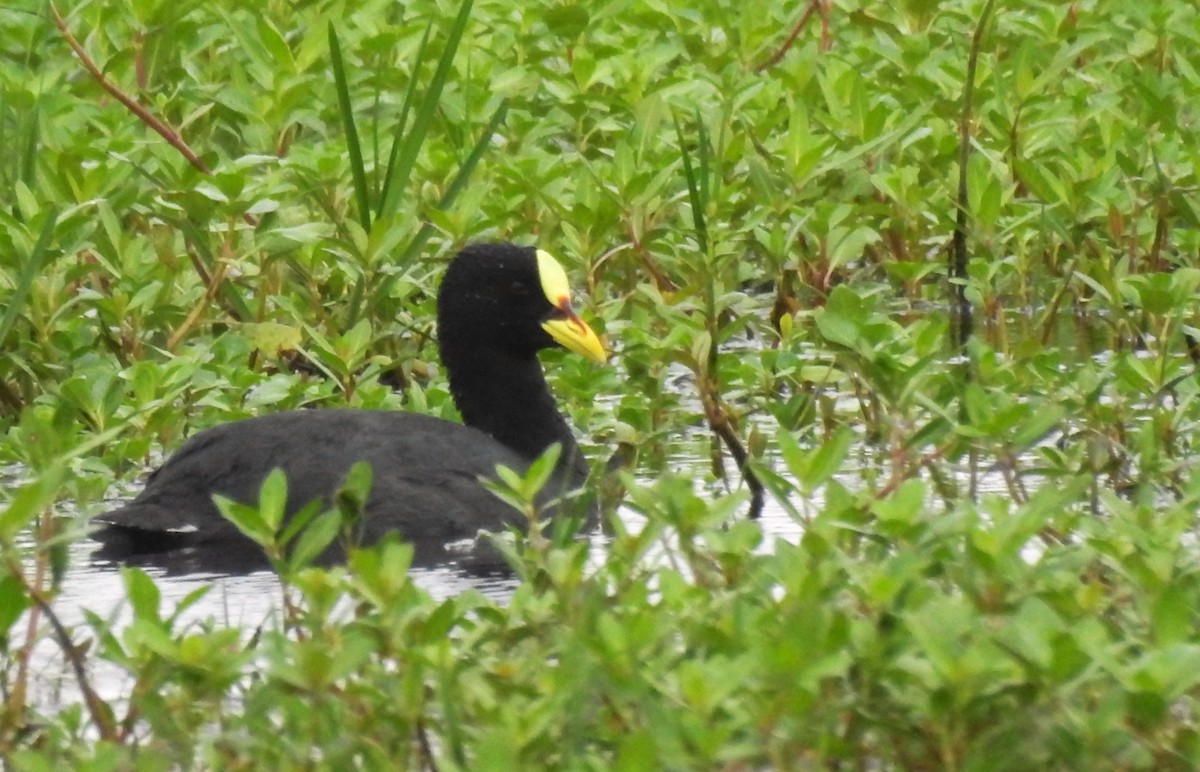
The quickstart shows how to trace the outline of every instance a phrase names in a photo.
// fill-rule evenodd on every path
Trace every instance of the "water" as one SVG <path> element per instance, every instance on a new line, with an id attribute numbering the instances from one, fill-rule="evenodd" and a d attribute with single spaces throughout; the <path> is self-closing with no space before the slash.
<path id="1" fill-rule="evenodd" d="M 205 595 L 181 615 L 175 629 L 211 622 L 247 630 L 247 637 L 257 628 L 276 625 L 282 604 L 282 588 L 273 572 L 263 570 L 240 574 L 168 574 L 163 568 L 143 568 L 153 578 L 161 594 L 160 613 L 169 617 L 181 600 L 200 587 L 211 587 Z M 118 633 L 132 618 L 121 575 L 116 566 L 91 559 L 95 544 L 85 539 L 72 546 L 70 565 L 54 605 L 55 613 L 72 634 L 77 644 L 92 637 L 84 614 L 96 614 Z M 31 659 L 30 693 L 37 708 L 48 712 L 81 699 L 76 680 L 43 619 L 43 633 Z M 409 571 L 413 581 L 439 600 L 472 589 L 503 604 L 518 584 L 511 575 L 484 575 L 464 565 L 452 562 L 440 565 L 416 567 Z M 760 551 L 769 551 L 777 538 L 795 542 L 801 537 L 802 526 L 768 494 L 759 523 L 764 533 Z M 132 685 L 129 675 L 116 666 L 89 656 L 89 681 L 102 699 L 119 701 Z M 978 491 L 1006 492 L 1003 475 L 995 471 L 980 476 Z M 702 469 L 708 460 L 697 457 L 677 457 L 670 467 L 677 469 Z M 640 528 L 641 516 L 624 510 L 619 514 L 631 530 Z M 841 475 L 842 483 L 854 488 L 862 485 L 861 476 L 850 470 Z M 597 536 L 592 540 L 593 562 L 603 560 L 604 538 Z M 25 634 L 26 622 L 23 618 L 13 629 L 13 643 L 19 645 Z M 715 495 L 715 489 L 698 490 L 703 495 Z M 820 501 L 810 501 L 809 508 L 819 509 Z"/>
<path id="2" fill-rule="evenodd" d="M 211 587 L 205 595 L 181 614 L 175 630 L 183 630 L 209 621 L 246 630 L 248 635 L 258 628 L 276 626 L 282 603 L 282 589 L 274 572 L 264 570 L 238 575 L 203 574 L 169 575 L 164 569 L 151 567 L 142 569 L 153 578 L 161 594 L 160 614 L 167 618 L 184 598 L 201 587 Z M 91 638 L 85 614 L 89 612 L 107 621 L 111 629 L 119 632 L 133 618 L 120 573 L 115 566 L 96 563 L 90 557 L 95 545 L 85 540 L 72 546 L 71 563 L 52 609 L 78 642 Z M 34 704 L 45 712 L 79 700 L 82 694 L 46 622 L 42 619 L 42 635 L 31 657 L 30 690 Z M 517 583 L 511 576 L 474 574 L 454 564 L 411 569 L 410 574 L 415 582 L 439 600 L 472 588 L 501 602 L 510 595 Z M 133 685 L 130 677 L 117 666 L 93 657 L 88 659 L 89 682 L 103 700 L 118 700 Z M 25 617 L 13 627 L 13 643 L 22 642 L 27 622 Z"/>

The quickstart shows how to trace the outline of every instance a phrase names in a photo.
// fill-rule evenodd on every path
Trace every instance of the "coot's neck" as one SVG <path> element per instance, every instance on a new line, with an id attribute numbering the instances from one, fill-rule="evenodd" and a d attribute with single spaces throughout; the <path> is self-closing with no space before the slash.
<path id="1" fill-rule="evenodd" d="M 562 445 L 558 469 L 577 482 L 587 475 L 587 466 L 579 451 L 569 427 L 557 409 L 536 356 L 520 357 L 498 350 L 476 350 L 463 355 L 442 350 L 442 357 L 448 373 L 452 395 L 465 423 L 490 435 L 498 441 L 532 461 L 554 443 Z"/>

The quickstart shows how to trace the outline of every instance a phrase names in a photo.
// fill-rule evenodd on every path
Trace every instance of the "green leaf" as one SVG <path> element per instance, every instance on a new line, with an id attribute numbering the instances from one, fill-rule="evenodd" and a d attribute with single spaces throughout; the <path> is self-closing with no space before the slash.
<path id="1" fill-rule="evenodd" d="M 180 619 L 181 615 L 205 597 L 214 586 L 211 584 L 205 584 L 192 590 L 176 603 L 175 607 L 168 619 L 168 624 L 172 626 Z"/>
<path id="2" fill-rule="evenodd" d="M 906 481 L 887 498 L 872 503 L 872 511 L 883 521 L 893 521 L 905 523 L 910 523 L 917 519 L 922 510 L 927 494 L 924 482 L 918 479 L 911 479 Z"/>
<path id="3" fill-rule="evenodd" d="M 288 544 L 299 533 L 317 516 L 323 512 L 323 504 L 318 498 L 305 504 L 299 511 L 289 518 L 277 537 L 276 544 Z"/>
<path id="4" fill-rule="evenodd" d="M 653 730 L 643 728 L 629 732 L 621 739 L 613 766 L 614 772 L 639 772 L 643 770 L 662 768 L 658 760 Z"/>
<path id="5" fill-rule="evenodd" d="M 842 426 L 808 457 L 804 475 L 799 478 L 802 484 L 811 491 L 824 484 L 840 470 L 849 452 L 854 436 L 853 430 L 846 426 Z"/>
<path id="6" fill-rule="evenodd" d="M 825 307 L 815 317 L 817 329 L 826 340 L 852 349 L 856 349 L 862 337 L 862 328 L 865 312 L 861 299 L 849 288 L 839 285 L 832 291 Z"/>
<path id="7" fill-rule="evenodd" d="M 342 120 L 351 170 L 359 221 L 365 231 L 369 232 L 371 225 L 371 212 L 365 171 L 358 134 L 354 119 L 352 102 L 350 97 L 340 45 L 333 22 L 328 23 L 328 34 L 330 58 L 338 99 L 339 114 Z"/>
<path id="8" fill-rule="evenodd" d="M 10 576 L 0 577 L 0 652 L 7 653 L 9 632 L 12 626 L 20 617 L 22 613 L 32 605 L 23 583 Z"/>
<path id="9" fill-rule="evenodd" d="M 1192 635 L 1194 628 L 1195 599 L 1177 583 L 1167 585 L 1154 601 L 1151 613 L 1151 625 L 1156 643 L 1162 646 L 1184 642 Z"/>
<path id="10" fill-rule="evenodd" d="M 587 10 L 579 3 L 549 7 L 543 14 L 543 20 L 549 31 L 553 34 L 561 37 L 574 39 L 580 36 L 586 29 L 590 22 L 590 16 Z"/>
<path id="11" fill-rule="evenodd" d="M 64 469 L 60 463 L 54 463 L 31 482 L 20 487 L 0 515 L 0 542 L 11 543 L 14 537 L 52 504 L 59 494 L 65 473 Z"/>
<path id="12" fill-rule="evenodd" d="M 878 243 L 881 239 L 880 235 L 875 230 L 865 226 L 860 226 L 852 229 L 836 228 L 830 232 L 828 240 L 830 244 L 828 251 L 831 267 L 840 266 L 862 257 L 866 246 Z"/>
<path id="13" fill-rule="evenodd" d="M 47 259 L 50 241 L 53 235 L 58 216 L 58 209 L 51 208 L 45 216 L 37 241 L 33 249 L 24 261 L 14 289 L 4 301 L 5 307 L 4 313 L 0 320 L 0 343 L 6 340 L 24 304 L 36 277 L 40 274 Z"/>
<path id="14" fill-rule="evenodd" d="M 269 528 L 259 513 L 259 509 L 236 502 L 218 494 L 214 494 L 213 500 L 223 517 L 235 525 L 239 531 L 256 543 L 263 547 L 267 547 L 274 543 L 275 537 L 274 529 Z"/>
<path id="15" fill-rule="evenodd" d="M 270 20 L 265 16 L 258 16 L 257 21 L 257 29 L 264 46 L 278 65 L 289 73 L 296 72 L 296 63 L 291 51 L 283 36 Z"/>
<path id="16" fill-rule="evenodd" d="M 1180 642 L 1152 650 L 1142 657 L 1134 666 L 1131 681 L 1133 685 L 1148 692 L 1152 692 L 1165 700 L 1173 699 L 1191 689 L 1200 682 L 1200 645 Z"/>
<path id="17" fill-rule="evenodd" d="M 260 487 L 258 507 L 260 517 L 265 527 L 273 534 L 278 531 L 283 521 L 286 510 L 288 497 L 288 480 L 282 469 L 277 467 L 271 470 Z"/>
<path id="18" fill-rule="evenodd" d="M 300 532 L 289 554 L 287 563 L 291 572 L 307 567 L 331 545 L 340 531 L 342 520 L 341 513 L 336 510 L 330 510 L 321 514 Z"/>
<path id="19" fill-rule="evenodd" d="M 161 622 L 160 613 L 161 594 L 153 580 L 143 571 L 135 567 L 121 566 L 120 571 L 133 612 L 135 620 L 143 620 L 156 623 Z"/>
<path id="20" fill-rule="evenodd" d="M 699 172 L 694 168 L 683 135 L 683 131 L 677 117 L 673 117 L 675 130 L 686 180 L 695 236 L 702 254 L 708 255 L 708 238 L 705 211 L 706 202 L 703 194 L 707 188 L 707 147 L 706 138 L 703 133 L 702 123 L 697 115 L 697 124 L 700 128 L 699 150 L 701 162 L 701 168 Z"/>
<path id="21" fill-rule="evenodd" d="M 470 17 L 473 0 L 463 0 L 458 13 L 450 29 L 446 43 L 436 69 L 402 145 L 395 158 L 395 162 L 387 170 L 386 194 L 379 210 L 380 218 L 392 216 L 397 210 L 401 193 L 406 189 L 417 159 L 419 151 L 430 129 L 458 47 Z"/>
<path id="22" fill-rule="evenodd" d="M 364 461 L 358 461 L 353 464 L 347 472 L 337 492 L 336 497 L 340 504 L 344 502 L 347 507 L 351 507 L 357 512 L 362 512 L 369 498 L 373 480 L 373 471 L 371 465 Z"/>
<path id="23" fill-rule="evenodd" d="M 522 484 L 522 493 L 526 495 L 531 502 L 541 490 L 546 486 L 554 472 L 562 451 L 560 443 L 553 443 L 532 463 L 524 476 Z"/>
<path id="24" fill-rule="evenodd" d="M 423 68 L 425 54 L 434 26 L 432 20 L 426 27 L 410 69 L 411 74 L 392 137 L 392 143 L 384 173 L 384 177 L 376 214 L 378 219 L 384 216 L 385 207 L 392 198 L 393 183 L 398 166 L 397 160 L 404 145 L 405 131 L 416 94 L 419 74 Z"/>
<path id="25" fill-rule="evenodd" d="M 356 368 L 366 355 L 371 342 L 372 334 L 372 327 L 369 319 L 363 317 L 353 327 L 338 338 L 335 344 L 335 350 L 346 372 L 350 372 Z"/>
<path id="26" fill-rule="evenodd" d="M 1058 427 L 1064 419 L 1065 411 L 1061 404 L 1040 404 L 1036 410 L 1018 427 L 1012 438 L 1012 444 L 1018 448 L 1028 448 L 1043 438 L 1050 432 Z"/>
<path id="27" fill-rule="evenodd" d="M 558 443 L 554 443 L 532 463 L 523 475 L 503 465 L 496 465 L 496 480 L 482 480 L 484 487 L 515 509 L 532 513 L 538 494 L 552 476 L 562 450 Z"/>
<path id="28" fill-rule="evenodd" d="M 272 356 L 277 356 L 283 352 L 297 350 L 301 347 L 302 339 L 301 330 L 295 326 L 273 322 L 262 322 L 260 323 L 243 323 L 240 327 L 254 349 Z"/>
<path id="29" fill-rule="evenodd" d="M 500 482 L 513 492 L 519 494 L 523 486 L 523 479 L 518 472 L 504 465 L 496 465 L 495 470 Z"/>

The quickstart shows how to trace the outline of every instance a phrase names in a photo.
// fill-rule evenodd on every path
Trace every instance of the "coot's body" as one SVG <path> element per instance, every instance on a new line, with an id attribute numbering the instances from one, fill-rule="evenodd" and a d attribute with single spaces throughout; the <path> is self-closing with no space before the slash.
<path id="1" fill-rule="evenodd" d="M 277 467 L 288 476 L 288 516 L 315 499 L 328 503 L 355 461 L 372 465 L 372 488 L 358 533 L 367 544 L 392 531 L 417 545 L 419 553 L 437 553 L 445 543 L 522 522 L 522 515 L 480 485 L 480 478 L 494 478 L 497 464 L 522 471 L 553 442 L 563 446 L 557 469 L 542 497 L 543 503 L 583 484 L 588 469 L 548 390 L 535 352 L 558 343 L 601 362 L 605 354 L 594 334 L 570 309 L 563 271 L 547 254 L 505 244 L 484 244 L 465 248 L 449 266 L 438 299 L 439 346 L 450 380 L 451 390 L 468 426 L 410 413 L 344 409 L 304 410 L 268 415 L 221 425 L 197 433 L 150 477 L 144 490 L 128 505 L 99 516 L 102 556 L 119 560 L 154 554 L 168 565 L 178 558 L 204 566 L 227 555 L 262 559 L 256 547 L 220 514 L 212 499 L 214 493 L 246 504 L 256 504 L 263 478 Z"/>

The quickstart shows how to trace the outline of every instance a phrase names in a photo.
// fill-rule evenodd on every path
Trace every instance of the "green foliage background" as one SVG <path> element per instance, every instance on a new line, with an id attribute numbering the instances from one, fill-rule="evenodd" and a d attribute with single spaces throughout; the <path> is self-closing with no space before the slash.
<path id="1" fill-rule="evenodd" d="M 6 702 L 0 748 L 29 767 L 76 763 L 205 766 L 379 764 L 448 768 L 813 768 L 844 764 L 904 768 L 1195 768 L 1200 650 L 1195 508 L 1197 218 L 1200 11 L 1190 2 L 1000 1 L 981 38 L 967 168 L 970 260 L 964 286 L 978 316 L 964 356 L 952 358 L 945 263 L 953 230 L 966 64 L 984 2 L 839 0 L 817 4 L 794 44 L 774 57 L 810 3 L 777 0 L 551 3 L 475 0 L 449 71 L 436 72 L 460 6 L 449 2 L 122 2 L 60 3 L 64 23 L 110 81 L 177 132 L 211 173 L 200 170 L 97 84 L 73 54 L 46 3 L 22 1 L 0 9 L 0 453 L 20 482 L 0 490 Z M 579 303 L 619 354 L 606 370 L 549 353 L 555 391 L 598 463 L 631 435 L 640 452 L 628 497 L 647 523 L 622 527 L 602 566 L 587 569 L 580 545 L 517 544 L 513 559 L 526 581 L 504 608 L 471 594 L 436 604 L 408 583 L 403 546 L 365 554 L 347 571 L 290 576 L 288 624 L 250 645 L 239 630 L 175 627 L 144 574 L 125 574 L 137 621 L 128 631 L 71 631 L 137 678 L 125 707 L 85 705 L 39 720 L 19 698 L 22 642 L 8 637 L 21 610 L 53 598 L 53 576 L 83 517 L 46 518 L 56 500 L 94 512 L 113 481 L 133 478 L 154 453 L 215 422 L 302 405 L 386 406 L 454 416 L 433 349 L 432 295 L 441 266 L 459 244 L 509 238 L 559 254 L 579 286 Z M 689 478 L 715 476 L 722 467 L 665 475 L 668 459 L 718 451 L 701 428 L 714 383 L 770 494 L 805 528 L 798 544 L 765 544 L 740 495 L 696 495 Z M 329 28 L 337 33 L 350 110 L 340 107 Z M 978 472 L 1002 476 L 1006 495 L 977 495 Z M 353 620 L 330 621 L 337 598 L 354 600 Z M 351 116 L 362 153 L 359 180 L 346 127 Z M 418 106 L 435 82 L 445 86 L 426 114 Z"/>

